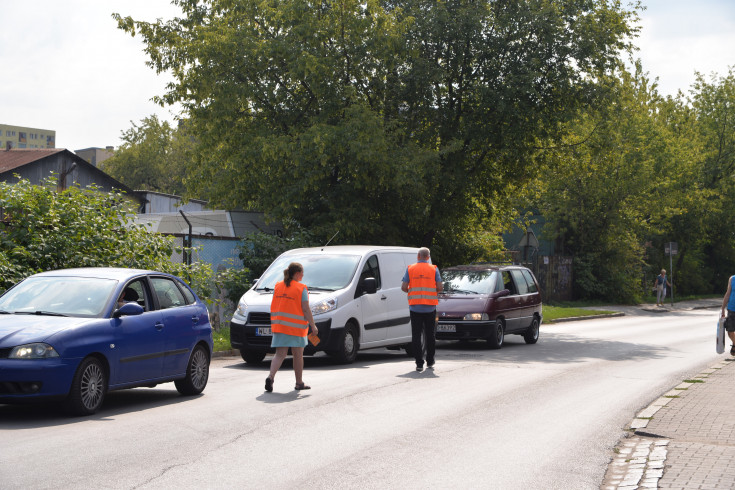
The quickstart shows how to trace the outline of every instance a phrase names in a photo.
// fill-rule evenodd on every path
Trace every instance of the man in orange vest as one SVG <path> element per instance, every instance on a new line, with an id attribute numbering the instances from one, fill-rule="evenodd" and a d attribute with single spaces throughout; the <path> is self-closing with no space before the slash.
<path id="1" fill-rule="evenodd" d="M 438 301 L 438 295 L 443 289 L 442 279 L 437 266 L 429 264 L 430 258 L 429 248 L 423 247 L 418 250 L 417 263 L 408 266 L 402 281 L 402 290 L 408 294 L 408 299 L 412 330 L 412 346 L 415 356 L 417 371 L 422 372 L 424 362 L 421 344 L 421 333 L 424 333 L 426 348 L 426 360 L 428 369 L 435 365 L 435 342 L 436 308 Z"/>

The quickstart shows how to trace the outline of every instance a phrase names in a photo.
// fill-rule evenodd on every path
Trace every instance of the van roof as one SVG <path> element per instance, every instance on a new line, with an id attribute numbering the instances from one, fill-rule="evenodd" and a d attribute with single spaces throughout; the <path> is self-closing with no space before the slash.
<path id="1" fill-rule="evenodd" d="M 419 249 L 418 248 L 395 246 L 382 246 L 360 245 L 338 245 L 334 246 L 330 246 L 303 248 L 292 249 L 283 254 L 304 254 L 302 253 L 313 254 L 327 253 L 336 254 L 358 254 L 362 255 L 373 252 L 382 251 L 388 251 L 403 252 L 417 254 Z"/>

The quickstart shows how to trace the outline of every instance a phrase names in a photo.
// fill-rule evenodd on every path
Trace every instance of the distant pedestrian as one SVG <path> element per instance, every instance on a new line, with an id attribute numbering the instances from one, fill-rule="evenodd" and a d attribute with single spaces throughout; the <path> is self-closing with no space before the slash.
<path id="1" fill-rule="evenodd" d="M 672 287 L 666 276 L 666 270 L 662 268 L 660 274 L 656 277 L 654 285 L 657 293 L 657 306 L 664 306 L 663 304 L 665 300 L 666 294 L 666 286 Z"/>
<path id="2" fill-rule="evenodd" d="M 725 328 L 732 343 L 730 353 L 731 356 L 735 356 L 735 295 L 731 294 L 733 289 L 733 281 L 735 280 L 735 276 L 731 276 L 728 281 L 727 289 L 723 300 L 721 312 L 721 317 L 726 318 L 725 323 Z"/>
<path id="3" fill-rule="evenodd" d="M 424 333 L 426 345 L 426 359 L 427 367 L 432 368 L 435 363 L 435 346 L 436 306 L 438 302 L 438 295 L 443 289 L 442 278 L 437 267 L 429 263 L 430 257 L 429 248 L 423 247 L 418 250 L 417 262 L 409 266 L 404 275 L 401 287 L 403 291 L 408 293 L 408 300 L 412 331 L 412 348 L 414 352 L 417 371 L 422 372 L 424 362 L 421 344 L 421 333 Z"/>
<path id="4" fill-rule="evenodd" d="M 307 336 L 310 325 L 312 333 L 319 334 L 313 318 L 309 304 L 307 287 L 299 281 L 303 280 L 304 272 L 302 265 L 293 261 L 284 272 L 284 280 L 276 284 L 271 304 L 271 322 L 272 338 L 271 347 L 276 347 L 276 353 L 271 362 L 270 372 L 265 382 L 265 390 L 272 393 L 275 376 L 290 348 L 293 356 L 293 366 L 296 380 L 295 389 L 302 390 L 312 388 L 303 382 L 302 376 L 304 363 L 303 358 L 304 348 L 307 344 Z"/>

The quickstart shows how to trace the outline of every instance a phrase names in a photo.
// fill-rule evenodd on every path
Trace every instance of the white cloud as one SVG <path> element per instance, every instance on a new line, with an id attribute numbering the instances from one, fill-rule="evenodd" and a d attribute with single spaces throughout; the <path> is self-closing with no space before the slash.
<path id="1" fill-rule="evenodd" d="M 687 94 L 695 80 L 695 71 L 708 76 L 714 71 L 719 75 L 725 75 L 729 66 L 735 66 L 735 2 L 728 0 L 650 0 L 646 2 L 648 9 L 641 14 L 641 36 L 635 41 L 641 50 L 635 55 L 642 60 L 644 70 L 648 72 L 652 78 L 659 77 L 659 91 L 666 95 L 675 95 L 678 89 Z"/>

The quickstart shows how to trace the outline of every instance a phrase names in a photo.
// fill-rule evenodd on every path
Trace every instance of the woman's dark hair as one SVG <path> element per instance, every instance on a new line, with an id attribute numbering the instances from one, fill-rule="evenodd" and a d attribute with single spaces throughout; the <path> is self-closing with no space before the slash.
<path id="1" fill-rule="evenodd" d="M 284 282 L 287 287 L 289 287 L 294 275 L 299 272 L 303 272 L 303 268 L 301 264 L 296 262 L 293 262 L 289 264 L 288 268 L 283 270 L 284 276 Z"/>

